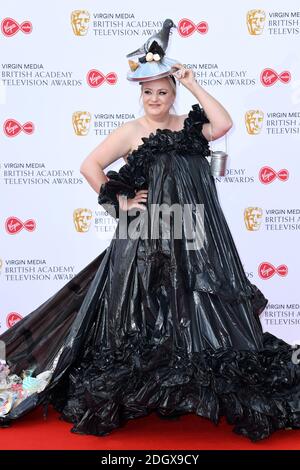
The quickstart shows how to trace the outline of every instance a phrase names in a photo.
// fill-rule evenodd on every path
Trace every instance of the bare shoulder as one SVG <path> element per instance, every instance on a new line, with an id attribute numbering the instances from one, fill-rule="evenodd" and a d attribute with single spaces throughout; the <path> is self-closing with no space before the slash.
<path id="1" fill-rule="evenodd" d="M 142 119 L 140 116 L 139 118 L 133 119 L 129 121 L 122 125 L 125 127 L 126 127 L 129 132 L 133 132 L 137 130 L 141 125 Z"/>
<path id="2" fill-rule="evenodd" d="M 109 134 L 108 138 L 111 142 L 122 143 L 123 143 L 123 146 L 126 150 L 124 154 L 125 156 L 131 149 L 131 144 L 134 139 L 137 132 L 138 126 L 139 125 L 135 122 L 138 121 L 136 119 L 124 123 L 115 129 Z"/>
<path id="3" fill-rule="evenodd" d="M 130 137 L 134 131 L 134 128 L 133 121 L 129 121 L 124 123 L 112 131 L 110 135 L 116 137 L 116 138 L 125 137 Z"/>
<path id="4" fill-rule="evenodd" d="M 116 141 L 120 140 L 121 141 L 126 142 L 126 151 L 122 156 L 127 164 L 127 156 L 131 153 L 133 149 L 139 145 L 140 136 L 143 134 L 142 130 L 143 128 L 141 124 L 141 118 L 137 118 L 122 124 L 110 134 Z"/>
<path id="5" fill-rule="evenodd" d="M 122 124 L 122 125 L 117 128 L 114 132 L 116 132 L 116 138 L 125 138 L 129 144 L 130 149 L 131 151 L 132 146 L 134 143 L 137 137 L 143 134 L 143 131 L 142 118 L 137 118 Z"/>

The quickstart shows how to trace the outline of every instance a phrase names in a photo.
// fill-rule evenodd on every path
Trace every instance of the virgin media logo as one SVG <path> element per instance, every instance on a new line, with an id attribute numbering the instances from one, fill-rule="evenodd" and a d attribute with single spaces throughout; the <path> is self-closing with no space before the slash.
<path id="1" fill-rule="evenodd" d="M 259 178 L 260 182 L 264 184 L 268 184 L 272 183 L 275 179 L 278 179 L 283 182 L 287 181 L 289 177 L 289 173 L 287 169 L 282 169 L 277 172 L 272 168 L 268 166 L 263 166 L 259 172 Z"/>
<path id="2" fill-rule="evenodd" d="M 197 24 L 196 24 L 191 20 L 186 18 L 179 20 L 178 27 L 178 33 L 183 37 L 187 37 L 191 36 L 194 32 L 197 32 L 201 34 L 206 34 L 208 30 L 208 23 L 204 21 L 202 21 Z"/>
<path id="3" fill-rule="evenodd" d="M 262 84 L 267 87 L 267 86 L 271 86 L 275 84 L 278 80 L 285 84 L 289 83 L 291 79 L 291 75 L 289 71 L 284 71 L 279 74 L 272 69 L 270 68 L 266 68 L 261 72 L 260 79 Z"/>
<path id="4" fill-rule="evenodd" d="M 9 137 L 16 137 L 19 133 L 23 131 L 25 133 L 29 135 L 33 133 L 35 129 L 35 128 L 34 124 L 30 121 L 29 121 L 22 125 L 17 121 L 14 119 L 8 119 L 4 122 L 3 126 L 3 130 L 6 136 Z"/>
<path id="5" fill-rule="evenodd" d="M 265 280 L 269 279 L 275 275 L 276 274 L 277 274 L 282 277 L 287 276 L 288 272 L 288 267 L 284 264 L 281 265 L 277 267 L 273 266 L 270 262 L 264 262 L 259 265 L 258 269 L 258 273 L 261 278 Z"/>
<path id="6" fill-rule="evenodd" d="M 14 216 L 10 216 L 12 217 L 7 218 L 5 222 L 5 228 L 8 234 L 16 234 L 20 232 L 23 228 L 28 231 L 30 232 L 34 231 L 36 227 L 36 223 L 33 219 L 29 219 L 23 223 L 20 219 Z"/>
<path id="7" fill-rule="evenodd" d="M 100 86 L 106 82 L 111 85 L 112 85 L 116 84 L 117 80 L 117 74 L 114 72 L 110 72 L 106 75 L 102 73 L 102 72 L 95 69 L 91 69 L 87 74 L 86 78 L 87 82 L 90 87 L 95 88 Z"/>
<path id="8" fill-rule="evenodd" d="M 10 312 L 7 316 L 6 320 L 6 324 L 8 328 L 10 328 L 12 327 L 23 318 L 19 313 L 15 312 Z"/>
<path id="9" fill-rule="evenodd" d="M 4 36 L 10 37 L 14 35 L 19 31 L 23 32 L 24 34 L 28 34 L 32 32 L 32 23 L 29 21 L 25 21 L 20 24 L 18 22 L 11 18 L 5 18 L 1 23 L 1 30 Z"/>

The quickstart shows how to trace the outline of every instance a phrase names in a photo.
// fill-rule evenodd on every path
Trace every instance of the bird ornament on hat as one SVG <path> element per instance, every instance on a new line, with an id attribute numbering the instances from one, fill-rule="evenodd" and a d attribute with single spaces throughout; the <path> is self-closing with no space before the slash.
<path id="1" fill-rule="evenodd" d="M 166 50 L 168 46 L 171 29 L 176 26 L 171 19 L 166 19 L 161 30 L 157 33 L 153 35 L 138 49 L 126 55 L 128 57 L 138 56 L 138 62 L 131 59 L 128 60 L 130 69 L 127 74 L 127 79 L 131 81 L 143 82 L 168 76 L 173 71 L 172 66 L 179 62 L 166 56 Z"/>

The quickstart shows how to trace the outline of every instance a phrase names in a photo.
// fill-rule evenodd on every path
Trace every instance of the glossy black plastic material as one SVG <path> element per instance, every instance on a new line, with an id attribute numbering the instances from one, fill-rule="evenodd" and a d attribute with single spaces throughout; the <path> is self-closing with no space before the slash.
<path id="1" fill-rule="evenodd" d="M 287 427 L 300 428 L 300 366 L 292 360 L 292 347 L 269 333 L 263 333 L 259 317 L 268 302 L 261 291 L 248 280 L 220 205 L 214 179 L 211 175 L 208 161 L 209 145 L 202 132 L 202 125 L 209 120 L 202 109 L 195 103 L 186 119 L 182 131 L 160 130 L 143 139 L 143 144 L 128 157 L 128 163 L 117 172 L 108 172 L 109 181 L 100 188 L 99 203 L 111 207 L 116 218 L 120 217 L 116 193 L 132 197 L 138 189 L 148 188 L 147 208 L 154 204 L 204 204 L 204 244 L 197 250 L 188 249 L 188 235 L 184 227 L 182 239 L 144 238 L 140 237 L 125 239 L 119 238 L 120 220 L 109 247 L 50 299 L 0 337 L 7 343 L 8 359 L 14 372 L 34 366 L 37 373 L 51 368 L 56 357 L 57 362 L 51 382 L 44 392 L 30 396 L 2 420 L 3 424 L 19 417 L 40 403 L 52 403 L 61 413 L 63 418 L 74 423 L 73 432 L 100 435 L 105 435 L 130 420 L 156 411 L 159 416 L 172 418 L 187 413 L 194 413 L 218 423 L 221 416 L 225 416 L 236 432 L 256 441 L 267 437 L 276 430 Z M 151 222 L 151 211 L 138 215 L 129 214 L 129 221 Z"/>

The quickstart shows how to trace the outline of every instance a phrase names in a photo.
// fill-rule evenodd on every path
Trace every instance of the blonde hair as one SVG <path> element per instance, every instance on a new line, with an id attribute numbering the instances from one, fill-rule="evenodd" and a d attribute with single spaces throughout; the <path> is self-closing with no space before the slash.
<path id="1" fill-rule="evenodd" d="M 173 76 L 174 75 L 170 75 L 166 77 L 171 85 L 172 88 L 175 96 L 176 96 L 177 89 L 176 84 L 176 82 Z"/>

